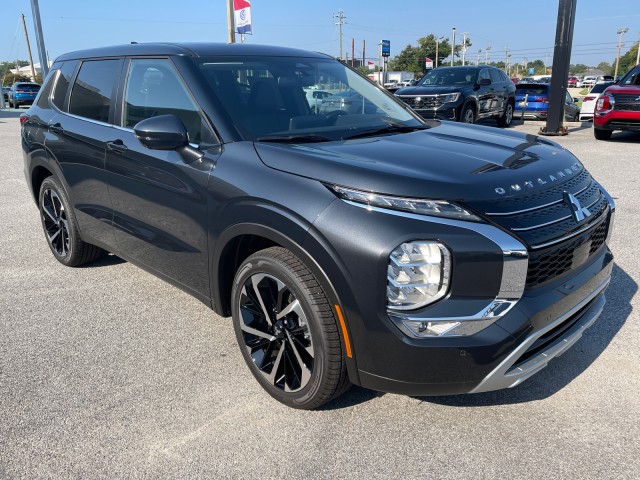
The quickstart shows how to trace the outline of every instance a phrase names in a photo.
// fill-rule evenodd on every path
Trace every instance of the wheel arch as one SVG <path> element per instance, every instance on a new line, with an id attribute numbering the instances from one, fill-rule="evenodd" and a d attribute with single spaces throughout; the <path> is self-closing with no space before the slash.
<path id="1" fill-rule="evenodd" d="M 345 358 L 350 381 L 359 385 L 359 379 L 355 355 L 355 347 L 347 319 L 338 317 L 346 314 L 345 305 L 338 294 L 335 284 L 346 285 L 346 279 L 332 277 L 341 273 L 340 265 L 320 265 L 313 254 L 304 247 L 305 239 L 309 237 L 308 228 L 299 239 L 258 222 L 247 222 L 232 225 L 223 232 L 217 240 L 211 259 L 211 275 L 212 309 L 221 316 L 231 316 L 231 292 L 236 272 L 245 259 L 257 251 L 274 246 L 286 248 L 299 258 L 311 271 L 320 283 L 332 307 L 339 323 L 338 328 L 342 346 L 345 350 Z M 340 314 L 335 311 L 336 304 L 341 308 Z M 351 355 L 346 354 L 350 347 Z M 331 278 L 327 271 L 331 271 Z"/>

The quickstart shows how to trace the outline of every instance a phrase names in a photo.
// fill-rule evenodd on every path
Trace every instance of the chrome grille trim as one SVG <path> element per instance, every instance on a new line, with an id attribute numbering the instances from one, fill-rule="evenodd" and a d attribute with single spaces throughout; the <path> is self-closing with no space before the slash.
<path id="1" fill-rule="evenodd" d="M 540 249 L 560 243 L 575 237 L 585 232 L 593 227 L 597 223 L 602 219 L 602 217 L 607 215 L 609 211 L 609 206 L 608 206 L 591 222 L 580 229 L 570 233 L 569 235 L 547 242 L 539 244 L 531 245 L 532 250 Z"/>
<path id="2" fill-rule="evenodd" d="M 486 215 L 493 216 L 507 216 L 521 214 L 543 209 L 560 203 L 564 200 L 561 199 L 556 201 L 545 204 L 538 206 L 516 211 L 506 212 L 487 212 Z M 592 186 L 591 183 L 583 188 L 572 194 L 577 196 Z"/>
<path id="3" fill-rule="evenodd" d="M 534 230 L 540 228 L 564 221 L 570 219 L 572 215 L 567 215 L 567 216 L 545 223 L 527 227 L 515 228 L 510 229 L 515 232 L 528 231 Z M 602 201 L 603 196 L 601 192 L 597 199 L 586 207 L 587 209 L 591 208 L 598 203 Z M 565 238 L 571 238 L 569 237 L 562 237 Z"/>

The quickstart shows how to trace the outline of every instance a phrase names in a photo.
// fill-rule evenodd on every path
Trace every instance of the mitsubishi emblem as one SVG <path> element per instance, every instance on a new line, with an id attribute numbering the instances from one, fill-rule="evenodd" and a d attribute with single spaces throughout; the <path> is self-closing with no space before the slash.
<path id="1" fill-rule="evenodd" d="M 590 212 L 586 207 L 582 207 L 578 199 L 572 194 L 564 190 L 563 194 L 563 198 L 564 202 L 568 205 L 572 212 L 572 216 L 577 223 L 581 222 L 585 219 L 591 216 Z"/>

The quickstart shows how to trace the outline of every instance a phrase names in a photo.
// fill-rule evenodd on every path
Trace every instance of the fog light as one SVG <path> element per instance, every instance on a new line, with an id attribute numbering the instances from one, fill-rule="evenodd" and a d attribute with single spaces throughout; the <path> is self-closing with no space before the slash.
<path id="1" fill-rule="evenodd" d="M 392 309 L 406 310 L 419 308 L 434 302 L 443 297 L 448 290 L 451 266 L 451 257 L 447 248 L 438 242 L 424 241 L 417 241 L 402 244 L 392 251 L 390 255 L 387 276 L 387 297 L 388 307 Z"/>

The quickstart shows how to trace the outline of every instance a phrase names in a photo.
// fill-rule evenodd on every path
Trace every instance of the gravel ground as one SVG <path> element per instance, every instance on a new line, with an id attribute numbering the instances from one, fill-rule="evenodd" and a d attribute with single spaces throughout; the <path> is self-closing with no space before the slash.
<path id="1" fill-rule="evenodd" d="M 228 319 L 218 317 L 195 299 L 114 256 L 85 268 L 69 269 L 57 263 L 48 250 L 23 175 L 17 112 L 0 111 L 0 158 L 5 166 L 0 172 L 0 416 L 0 478 L 366 478 L 529 478 L 636 479 L 640 477 L 640 346 L 637 281 L 640 276 L 640 256 L 635 253 L 635 232 L 640 231 L 639 179 L 640 135 L 615 134 L 611 142 L 596 142 L 588 125 L 572 124 L 569 136 L 554 138 L 576 154 L 615 198 L 618 206 L 613 247 L 617 263 L 603 316 L 573 348 L 523 385 L 507 391 L 465 396 L 418 398 L 372 392 L 357 387 L 321 411 L 305 412 L 286 408 L 261 391 L 243 362 Z M 535 134 L 541 124 L 527 123 L 513 128 Z"/>

